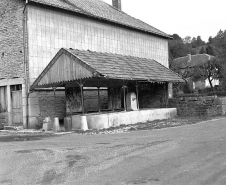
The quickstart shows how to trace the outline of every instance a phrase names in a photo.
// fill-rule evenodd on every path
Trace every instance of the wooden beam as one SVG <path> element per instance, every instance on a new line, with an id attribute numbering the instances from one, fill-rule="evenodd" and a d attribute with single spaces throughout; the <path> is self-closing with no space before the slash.
<path id="1" fill-rule="evenodd" d="M 139 111 L 139 93 L 138 95 L 139 92 L 139 88 L 137 80 L 136 82 L 136 89 L 137 103 L 137 108 Z"/>
<path id="2" fill-rule="evenodd" d="M 124 96 L 123 95 L 124 101 L 124 111 L 128 111 L 126 109 L 126 94 L 125 89 L 126 91 L 126 86 L 124 84 L 123 88 L 123 92 Z"/>

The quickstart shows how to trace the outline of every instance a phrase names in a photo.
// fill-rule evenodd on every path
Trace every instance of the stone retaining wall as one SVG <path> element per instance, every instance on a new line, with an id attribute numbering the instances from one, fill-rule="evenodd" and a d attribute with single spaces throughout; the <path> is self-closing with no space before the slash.
<path id="1" fill-rule="evenodd" d="M 179 116 L 211 116 L 224 115 L 226 111 L 226 97 L 222 97 L 220 98 L 213 96 L 208 96 L 206 97 L 185 97 L 175 98 L 169 99 L 168 103 L 168 107 L 173 107 L 177 108 L 177 112 Z"/>

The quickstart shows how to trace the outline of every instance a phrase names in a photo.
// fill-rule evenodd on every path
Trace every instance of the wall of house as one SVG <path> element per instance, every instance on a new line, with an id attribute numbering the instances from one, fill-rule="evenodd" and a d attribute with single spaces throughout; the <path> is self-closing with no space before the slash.
<path id="1" fill-rule="evenodd" d="M 24 68 L 23 63 L 24 59 L 23 36 L 23 19 L 24 1 L 20 0 L 1 0 L 0 3 L 0 80 L 0 88 L 5 88 L 5 95 L 1 94 L 1 105 L 3 105 L 0 115 L 0 121 L 7 125 L 12 125 L 19 120 L 23 120 L 24 124 L 26 116 L 25 116 L 24 112 L 16 113 L 17 110 L 12 107 L 16 104 L 13 104 L 13 100 L 12 91 L 12 87 L 16 85 L 24 86 Z M 25 96 L 23 96 L 25 93 L 24 88 L 22 88 L 22 96 L 18 98 L 23 101 L 22 109 L 25 110 Z M 14 118 L 18 116 L 20 117 L 20 119 Z"/>
<path id="2" fill-rule="evenodd" d="M 0 3 L 0 79 L 7 78 L 17 78 L 22 77 L 24 76 L 23 63 L 23 57 L 24 59 L 23 52 L 23 15 L 24 3 L 23 1 L 15 0 L 1 0 Z M 0 81 L 0 87 L 1 85 L 1 79 Z"/>
<path id="3" fill-rule="evenodd" d="M 134 56 L 154 59 L 164 65 L 168 67 L 168 41 L 165 39 L 143 33 L 96 21 L 57 11 L 36 7 L 30 5 L 28 11 L 28 26 L 29 48 L 29 58 L 30 82 L 32 83 L 38 76 L 46 66 L 59 50 L 61 47 L 70 48 L 103 52 L 108 52 Z"/>

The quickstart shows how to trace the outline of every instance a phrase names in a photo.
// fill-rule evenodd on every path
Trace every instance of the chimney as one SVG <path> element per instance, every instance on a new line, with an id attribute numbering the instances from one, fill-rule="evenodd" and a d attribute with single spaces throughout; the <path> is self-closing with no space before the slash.
<path id="1" fill-rule="evenodd" d="M 191 62 L 191 54 L 188 54 L 188 62 Z"/>
<path id="2" fill-rule="evenodd" d="M 112 6 L 118 10 L 121 11 L 121 0 L 112 0 Z"/>

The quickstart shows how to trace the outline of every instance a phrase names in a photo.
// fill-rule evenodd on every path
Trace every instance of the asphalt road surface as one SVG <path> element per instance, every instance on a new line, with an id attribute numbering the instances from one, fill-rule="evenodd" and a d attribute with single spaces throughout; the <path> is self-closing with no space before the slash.
<path id="1" fill-rule="evenodd" d="M 71 134 L 55 137 L 39 138 L 24 138 L 24 142 L 16 138 L 12 138 L 8 140 L 0 138 L 0 184 L 30 185 L 35 184 L 46 184 L 99 185 L 141 185 L 145 184 L 156 185 L 202 185 L 226 185 L 226 119 L 222 119 L 198 124 L 155 130 L 137 131 L 126 133 L 99 135 L 93 135 Z"/>

